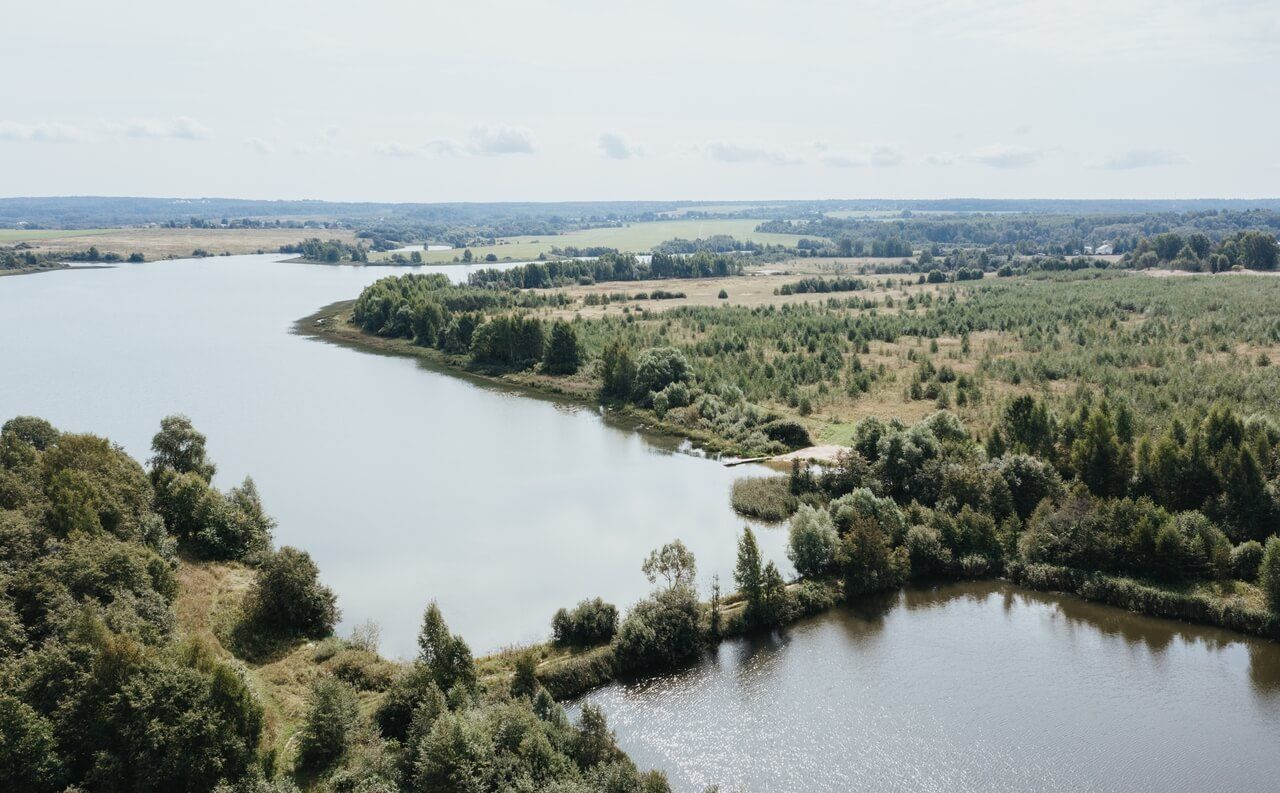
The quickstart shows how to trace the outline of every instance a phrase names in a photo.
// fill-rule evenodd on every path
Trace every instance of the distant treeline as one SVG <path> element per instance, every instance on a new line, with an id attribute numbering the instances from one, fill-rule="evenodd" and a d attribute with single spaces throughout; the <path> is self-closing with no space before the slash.
<path id="1" fill-rule="evenodd" d="M 1254 270 L 1274 270 L 1280 262 L 1280 247 L 1274 234 L 1258 231 L 1241 231 L 1227 236 L 1216 242 L 1204 233 L 1195 233 L 1185 236 L 1170 232 L 1142 239 L 1124 259 L 1126 265 L 1144 269 L 1152 267 L 1165 266 L 1180 270 L 1218 272 L 1237 267 Z"/>
<path id="2" fill-rule="evenodd" d="M 911 247 L 921 248 L 936 244 L 951 246 L 982 246 L 995 253 L 1027 255 L 1036 253 L 1072 256 L 1084 252 L 1084 247 L 1110 243 L 1116 254 L 1134 250 L 1142 238 L 1174 232 L 1184 235 L 1200 233 L 1217 240 L 1243 230 L 1280 231 L 1280 212 L 1269 209 L 1244 211 L 1202 211 L 1175 213 L 1089 214 L 910 215 L 909 211 L 897 218 L 838 218 L 825 216 L 798 220 L 772 220 L 758 225 L 757 231 L 812 236 L 797 247 L 810 255 L 873 256 L 909 256 Z"/>
<path id="3" fill-rule="evenodd" d="M 355 245 L 334 239 L 323 241 L 318 238 L 310 238 L 293 245 L 284 245 L 279 248 L 279 253 L 290 254 L 301 254 L 302 258 L 311 261 L 334 263 L 345 261 L 354 262 L 367 262 L 367 249 L 361 245 Z"/>
<path id="4" fill-rule="evenodd" d="M 39 252 L 19 246 L 12 248 L 0 248 L 0 271 L 31 271 L 56 269 L 68 262 L 91 262 L 114 263 L 122 262 L 139 263 L 145 261 L 143 254 L 136 252 L 126 256 L 112 252 L 102 252 L 95 246 L 83 251 L 51 252 Z"/>
<path id="5" fill-rule="evenodd" d="M 688 256 L 680 256 L 655 253 L 647 264 L 632 255 L 606 254 L 593 260 L 568 260 L 533 263 L 503 270 L 489 269 L 473 273 L 469 277 L 470 285 L 509 288 L 546 288 L 579 283 L 583 284 L 618 281 L 631 281 L 668 278 L 705 278 L 738 275 L 742 274 L 742 263 L 738 258 L 728 255 L 702 252 Z"/>

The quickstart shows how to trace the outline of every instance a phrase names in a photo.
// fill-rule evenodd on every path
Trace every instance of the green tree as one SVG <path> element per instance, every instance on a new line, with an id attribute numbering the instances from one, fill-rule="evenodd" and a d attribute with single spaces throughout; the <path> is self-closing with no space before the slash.
<path id="1" fill-rule="evenodd" d="M 286 546 L 264 560 L 258 570 L 255 581 L 247 597 L 248 611 L 253 623 L 282 634 L 319 637 L 330 634 L 339 617 L 334 593 L 319 582 L 319 569 L 307 552 Z"/>
<path id="2" fill-rule="evenodd" d="M 448 692 L 456 686 L 465 691 L 473 691 L 476 681 L 476 672 L 470 648 L 460 635 L 451 634 L 436 601 L 432 601 L 425 611 L 418 639 L 419 650 L 418 661 L 430 670 L 433 679 L 442 691 Z"/>
<path id="3" fill-rule="evenodd" d="M 636 371 L 628 346 L 617 340 L 612 340 L 605 348 L 602 354 L 600 367 L 601 379 L 601 398 L 607 400 L 629 400 L 633 394 Z"/>
<path id="4" fill-rule="evenodd" d="M 206 437 L 195 429 L 190 419 L 184 415 L 176 414 L 162 418 L 160 431 L 153 437 L 151 447 L 154 455 L 149 462 L 152 472 L 153 479 L 163 472 L 192 473 L 201 477 L 206 483 L 212 480 L 216 468 L 206 455 Z"/>
<path id="5" fill-rule="evenodd" d="M 61 762 L 58 756 L 52 724 L 33 709 L 18 699 L 5 693 L 0 693 L 0 789 L 36 793 L 59 790 L 62 773 Z"/>
<path id="6" fill-rule="evenodd" d="M 311 689 L 298 734 L 298 767 L 306 771 L 317 772 L 329 768 L 339 760 L 351 744 L 359 721 L 358 703 L 354 690 L 337 678 L 325 677 L 318 680 Z"/>
<path id="7" fill-rule="evenodd" d="M 1263 591 L 1268 603 L 1273 611 L 1280 612 L 1280 538 L 1273 534 L 1266 542 L 1263 555 L 1258 574 L 1258 585 Z"/>
<path id="8" fill-rule="evenodd" d="M 804 577 L 820 577 L 831 571 L 835 560 L 835 553 L 839 543 L 839 538 L 832 523 L 830 515 L 826 510 L 818 509 L 803 503 L 790 520 L 788 557 L 799 574 Z"/>
<path id="9" fill-rule="evenodd" d="M 740 536 L 734 577 L 736 587 L 746 600 L 748 611 L 752 604 L 759 602 L 762 583 L 762 567 L 760 551 L 754 534 L 750 527 L 744 526 L 742 535 Z"/>
<path id="10" fill-rule="evenodd" d="M 844 534 L 840 550 L 839 563 L 843 573 L 846 596 L 851 598 L 857 595 L 900 586 L 910 572 L 909 556 L 904 548 L 892 548 L 880 525 L 872 518 L 860 516 L 853 519 L 848 531 Z"/>
<path id="11" fill-rule="evenodd" d="M 667 587 L 685 586 L 694 587 L 696 577 L 696 562 L 694 556 L 681 541 L 677 539 L 651 552 L 642 565 L 642 571 L 650 583 L 657 583 L 659 578 L 665 581 Z"/>
<path id="12" fill-rule="evenodd" d="M 549 373 L 555 375 L 567 375 L 576 373 L 580 367 L 582 356 L 576 332 L 570 323 L 563 321 L 557 321 L 552 326 L 543 359 L 543 368 Z"/>
<path id="13" fill-rule="evenodd" d="M 1093 410 L 1085 422 L 1082 434 L 1071 447 L 1071 461 L 1073 470 L 1094 494 L 1101 496 L 1120 496 L 1126 492 L 1132 472 L 1132 461 L 1127 449 L 1123 446 L 1116 434 L 1109 416 L 1103 410 Z"/>

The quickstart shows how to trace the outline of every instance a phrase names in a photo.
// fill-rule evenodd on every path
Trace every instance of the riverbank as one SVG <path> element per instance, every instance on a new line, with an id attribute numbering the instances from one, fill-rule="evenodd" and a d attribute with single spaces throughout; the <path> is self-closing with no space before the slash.
<path id="1" fill-rule="evenodd" d="M 731 443 L 715 435 L 659 419 L 653 412 L 633 405 L 600 405 L 597 396 L 598 384 L 584 372 L 570 376 L 550 376 L 531 371 L 512 372 L 474 365 L 467 356 L 447 354 L 437 349 L 418 345 L 409 340 L 383 337 L 364 332 L 350 321 L 354 300 L 343 300 L 326 306 L 294 322 L 294 331 L 300 335 L 376 354 L 410 357 L 437 371 L 460 377 L 474 383 L 565 404 L 598 410 L 612 423 L 654 437 L 686 441 L 708 456 L 718 458 L 732 451 Z"/>
<path id="2" fill-rule="evenodd" d="M 1266 610 L 1257 587 L 1237 583 L 1222 585 L 1216 592 L 1202 587 L 1192 591 L 1179 591 L 1124 577 L 1091 573 L 1059 567 L 1014 563 L 1005 575 L 973 579 L 939 579 L 935 582 L 918 582 L 896 589 L 870 593 L 851 601 L 845 599 L 838 581 L 804 581 L 788 584 L 788 592 L 799 602 L 788 621 L 767 632 L 774 633 L 838 608 L 870 604 L 894 597 L 909 589 L 951 583 L 957 580 L 1006 582 L 1016 588 L 1101 604 L 1130 613 L 1180 623 L 1223 629 L 1244 635 L 1280 642 L 1280 617 Z M 527 649 L 539 654 L 538 679 L 558 701 L 576 699 L 619 679 L 611 644 L 571 651 L 548 643 Z M 753 635 L 741 618 L 746 603 L 732 596 L 721 605 L 722 631 L 711 643 L 712 649 L 721 642 Z M 511 674 L 518 652 L 512 651 L 481 660 L 491 674 Z M 803 598 L 797 598 L 804 586 L 810 589 Z M 709 616 L 710 604 L 702 604 Z"/>

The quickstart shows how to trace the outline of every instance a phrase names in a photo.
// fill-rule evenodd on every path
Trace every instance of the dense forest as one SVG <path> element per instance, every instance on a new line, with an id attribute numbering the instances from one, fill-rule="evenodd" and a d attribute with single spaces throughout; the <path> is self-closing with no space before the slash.
<path id="1" fill-rule="evenodd" d="M 1243 211 L 1210 210 L 1186 212 L 1103 214 L 1042 214 L 1024 213 L 969 215 L 913 215 L 909 211 L 896 218 L 847 218 L 824 216 L 800 220 L 773 220 L 760 224 L 758 231 L 811 236 L 819 240 L 805 247 L 822 255 L 894 257 L 911 256 L 911 249 L 934 246 L 980 246 L 994 253 L 1079 255 L 1086 247 L 1109 243 L 1116 254 L 1133 251 L 1144 238 L 1165 234 L 1197 235 L 1216 240 L 1247 230 L 1267 231 L 1272 237 L 1280 230 L 1280 211 L 1258 209 Z"/>
<path id="2" fill-rule="evenodd" d="M 273 524 L 251 479 L 223 493 L 210 484 L 216 469 L 205 453 L 205 438 L 182 416 L 164 419 L 145 467 L 103 437 L 60 432 L 43 420 L 21 416 L 3 424 L 0 442 L 0 788 L 15 791 L 217 791 L 221 793 L 284 793 L 299 789 L 371 793 L 409 791 L 536 791 L 661 793 L 670 789 L 661 773 L 641 773 L 618 748 L 600 712 L 588 706 L 575 726 L 534 675 L 529 655 L 511 674 L 481 675 L 463 638 L 451 633 L 434 603 L 425 610 L 417 659 L 398 665 L 377 657 L 377 628 L 358 628 L 347 641 L 331 636 L 338 614 L 334 594 L 320 583 L 317 567 L 303 550 L 272 547 Z M 208 633 L 191 621 L 189 582 L 224 570 L 249 574 L 238 604 L 208 605 L 221 623 Z M 261 674 L 260 663 L 297 667 L 301 701 L 296 713 L 280 712 L 288 696 L 278 673 Z"/>

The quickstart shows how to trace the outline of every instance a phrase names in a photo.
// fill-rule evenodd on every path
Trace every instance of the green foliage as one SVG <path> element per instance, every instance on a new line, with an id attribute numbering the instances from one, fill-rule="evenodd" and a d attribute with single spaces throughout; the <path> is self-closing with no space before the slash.
<path id="1" fill-rule="evenodd" d="M 696 562 L 694 556 L 680 540 L 677 539 L 651 552 L 642 565 L 642 571 L 650 583 L 657 583 L 660 577 L 668 588 L 680 586 L 694 588 L 696 577 Z"/>
<path id="2" fill-rule="evenodd" d="M 417 662 L 428 668 L 435 683 L 441 691 L 449 692 L 456 686 L 465 691 L 473 689 L 476 683 L 476 674 L 470 648 L 460 635 L 451 634 L 437 604 L 433 600 L 426 609 L 418 638 L 419 652 Z"/>
<path id="3" fill-rule="evenodd" d="M 547 373 L 557 375 L 567 375 L 576 373 L 582 364 L 582 353 L 573 326 L 566 322 L 558 321 L 552 325 L 543 359 L 543 368 Z"/>
<path id="4" fill-rule="evenodd" d="M 831 572 L 834 568 L 839 539 L 828 511 L 802 504 L 790 520 L 788 557 L 801 577 L 821 577 Z"/>
<path id="5" fill-rule="evenodd" d="M 188 417 L 178 414 L 162 418 L 160 431 L 152 438 L 153 457 L 149 460 L 153 481 L 166 472 L 181 474 L 189 473 L 197 475 L 207 483 L 211 480 L 216 470 L 214 464 L 208 460 L 206 450 L 207 437 L 196 430 Z"/>
<path id="6" fill-rule="evenodd" d="M 701 648 L 703 639 L 700 624 L 700 606 L 696 593 L 688 586 L 675 586 L 661 589 L 649 598 L 634 605 L 620 626 L 615 644 L 615 655 L 619 668 L 625 671 L 637 671 L 668 668 L 691 657 Z"/>
<path id="7" fill-rule="evenodd" d="M 592 600 L 582 600 L 573 610 L 559 609 L 552 618 L 553 642 L 560 646 L 592 646 L 609 642 L 617 632 L 618 616 L 617 608 L 599 598 Z"/>
<path id="8" fill-rule="evenodd" d="M 264 560 L 259 568 L 253 585 L 246 598 L 246 615 L 251 623 L 263 629 L 284 636 L 321 637 L 330 634 L 339 617 L 334 593 L 319 582 L 318 568 L 307 552 L 286 546 Z"/>
<path id="9" fill-rule="evenodd" d="M 299 769 L 309 772 L 323 771 L 337 762 L 351 745 L 359 717 L 358 706 L 354 691 L 339 679 L 325 677 L 318 680 L 311 689 L 298 733 L 298 751 L 297 762 Z"/>
<path id="10" fill-rule="evenodd" d="M 51 723 L 22 701 L 7 694 L 0 694 L 0 789 L 38 793 L 57 790 L 62 770 Z"/>
<path id="11" fill-rule="evenodd" d="M 469 355 L 474 362 L 516 369 L 525 369 L 539 362 L 547 345 L 542 321 L 534 317 L 527 317 L 516 314 L 498 315 L 479 326 L 473 333 Z"/>
<path id="12" fill-rule="evenodd" d="M 853 519 L 847 531 L 843 533 L 838 555 L 838 562 L 843 578 L 845 595 L 849 597 L 896 587 L 905 581 L 910 572 L 910 561 L 906 548 L 892 547 L 884 531 L 875 519 L 859 515 Z"/>
<path id="13" fill-rule="evenodd" d="M 1258 584 L 1263 591 L 1272 610 L 1280 613 L 1280 537 L 1273 536 L 1267 540 L 1258 573 Z"/>

